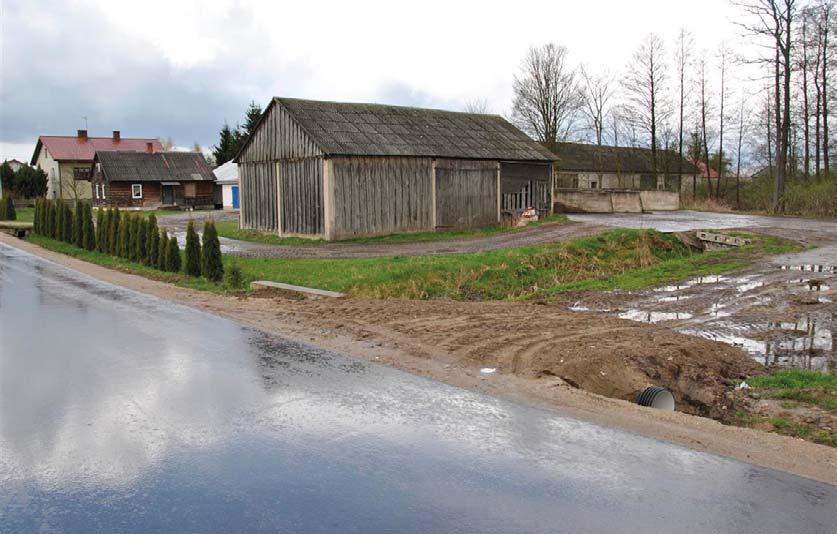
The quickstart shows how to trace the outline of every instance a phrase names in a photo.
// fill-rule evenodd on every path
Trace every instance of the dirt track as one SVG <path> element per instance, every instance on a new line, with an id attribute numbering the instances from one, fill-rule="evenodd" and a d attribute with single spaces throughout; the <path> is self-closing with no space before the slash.
<path id="1" fill-rule="evenodd" d="M 774 434 L 724 425 L 715 421 L 678 412 L 667 413 L 643 408 L 624 400 L 649 383 L 662 383 L 683 392 L 679 400 L 686 410 L 700 414 L 722 409 L 721 390 L 743 373 L 757 372 L 758 366 L 741 352 L 722 344 L 674 333 L 665 327 L 567 311 L 556 305 L 542 306 L 537 304 L 374 301 L 303 301 L 284 299 L 226 297 L 185 289 L 92 265 L 1 235 L 0 241 L 23 249 L 109 282 L 218 314 L 256 328 L 409 371 L 472 390 L 559 409 L 568 415 L 832 483 L 837 483 L 837 460 L 832 449 Z M 618 398 L 607 398 L 572 386 L 574 384 Z M 497 367 L 495 374 L 481 374 L 480 367 Z"/>
<path id="2" fill-rule="evenodd" d="M 221 244 L 225 253 L 242 256 L 289 258 L 353 258 L 397 256 L 442 255 L 449 254 L 481 252 L 506 248 L 569 240 L 589 236 L 607 229 L 606 227 L 593 224 L 571 222 L 562 224 L 547 224 L 543 226 L 511 232 L 470 238 L 437 241 L 371 244 L 347 243 L 333 243 L 308 246 L 288 246 L 272 245 L 221 238 Z M 230 212 L 197 212 L 189 213 L 185 212 L 160 217 L 159 225 L 184 236 L 188 220 L 202 221 L 207 219 L 222 220 L 237 220 L 237 214 Z"/>

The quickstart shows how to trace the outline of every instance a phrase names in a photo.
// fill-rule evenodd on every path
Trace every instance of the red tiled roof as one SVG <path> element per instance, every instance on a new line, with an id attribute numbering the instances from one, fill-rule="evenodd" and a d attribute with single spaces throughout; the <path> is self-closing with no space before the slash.
<path id="1" fill-rule="evenodd" d="M 163 152 L 163 147 L 159 140 L 150 138 L 122 138 L 116 143 L 112 137 L 92 137 L 80 138 L 76 136 L 40 136 L 36 145 L 31 164 L 35 165 L 41 146 L 45 146 L 52 158 L 59 161 L 87 161 L 92 162 L 97 151 L 146 151 L 146 144 L 151 142 L 153 152 Z"/>

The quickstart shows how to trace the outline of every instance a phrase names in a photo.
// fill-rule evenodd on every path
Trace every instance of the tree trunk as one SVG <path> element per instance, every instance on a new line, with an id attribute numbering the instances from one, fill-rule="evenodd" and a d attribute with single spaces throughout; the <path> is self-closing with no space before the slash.
<path id="1" fill-rule="evenodd" d="M 825 176 L 830 176 L 829 155 L 829 133 L 828 92 L 828 80 L 827 76 L 828 70 L 828 41 L 829 27 L 828 12 L 824 16 L 823 27 L 822 50 L 823 50 L 821 62 L 822 76 L 822 136 L 823 158 L 823 169 Z"/>

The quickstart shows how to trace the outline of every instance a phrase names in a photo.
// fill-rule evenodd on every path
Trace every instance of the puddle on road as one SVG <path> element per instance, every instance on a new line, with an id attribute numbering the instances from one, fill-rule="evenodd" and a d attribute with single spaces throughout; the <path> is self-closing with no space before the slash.
<path id="1" fill-rule="evenodd" d="M 690 319 L 695 315 L 685 312 L 659 312 L 647 311 L 635 309 L 620 313 L 618 316 L 623 319 L 627 319 L 641 322 L 656 323 L 665 321 L 682 320 Z"/>
<path id="2" fill-rule="evenodd" d="M 806 305 L 828 304 L 833 302 L 832 287 L 837 286 L 834 266 L 815 264 L 766 265 L 763 271 L 739 276 L 721 275 L 700 277 L 647 290 L 613 293 L 616 303 L 612 310 L 594 309 L 602 306 L 601 302 L 594 305 L 582 299 L 574 303 L 570 310 L 578 311 L 610 312 L 623 319 L 649 323 L 680 321 L 674 328 L 679 332 L 721 342 L 741 348 L 763 365 L 825 370 L 837 370 L 837 361 L 833 341 L 834 312 L 829 308 L 815 308 L 805 313 Z M 777 313 L 798 314 L 798 321 L 770 321 Z M 790 271 L 807 274 L 793 278 Z"/>
<path id="3" fill-rule="evenodd" d="M 807 272 L 832 273 L 835 273 L 835 266 L 828 266 L 816 264 L 801 264 L 797 265 L 781 265 L 781 270 L 787 270 Z"/>

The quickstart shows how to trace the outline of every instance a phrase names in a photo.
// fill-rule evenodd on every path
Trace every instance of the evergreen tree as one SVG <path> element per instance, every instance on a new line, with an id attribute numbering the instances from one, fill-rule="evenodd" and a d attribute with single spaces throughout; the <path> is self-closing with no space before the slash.
<path id="1" fill-rule="evenodd" d="M 96 248 L 96 238 L 94 226 L 93 224 L 92 209 L 91 203 L 85 202 L 82 207 L 83 211 L 82 240 L 83 247 L 90 252 Z"/>
<path id="2" fill-rule="evenodd" d="M 157 268 L 162 271 L 166 270 L 167 263 L 168 245 L 169 241 L 168 236 L 166 230 L 162 230 L 159 241 L 158 245 Z"/>
<path id="3" fill-rule="evenodd" d="M 16 220 L 16 211 L 11 197 L 9 194 L 5 194 L 0 203 L 2 203 L 2 207 L 0 207 L 0 220 L 7 220 L 12 221 Z"/>
<path id="4" fill-rule="evenodd" d="M 150 214 L 148 220 L 147 236 L 148 240 L 146 245 L 147 253 L 147 265 L 156 266 L 158 257 L 160 237 L 155 214 Z"/>
<path id="5" fill-rule="evenodd" d="M 63 240 L 64 232 L 63 233 L 64 219 L 64 214 L 63 209 L 64 203 L 62 199 L 58 199 L 55 204 L 56 210 L 56 221 L 55 225 L 54 238 L 58 240 Z"/>
<path id="6" fill-rule="evenodd" d="M 185 257 L 186 262 L 185 267 L 186 274 L 197 277 L 201 276 L 201 249 L 200 240 L 195 230 L 193 221 L 189 221 L 186 234 Z"/>
<path id="7" fill-rule="evenodd" d="M 106 219 L 104 209 L 98 208 L 96 216 L 96 225 L 95 230 L 96 250 L 103 253 L 106 246 Z"/>
<path id="8" fill-rule="evenodd" d="M 63 206 L 64 215 L 63 226 L 63 241 L 67 243 L 74 243 L 73 219 L 73 215 L 72 211 L 67 203 L 64 203 Z"/>
<path id="9" fill-rule="evenodd" d="M 119 238 L 121 231 L 121 216 L 118 208 L 111 211 L 111 221 L 108 229 L 109 233 L 108 238 L 108 253 L 113 256 L 119 256 Z"/>
<path id="10" fill-rule="evenodd" d="M 169 240 L 166 255 L 166 271 L 173 272 L 179 272 L 181 269 L 181 259 L 178 242 L 175 236 L 172 236 Z"/>
<path id="11" fill-rule="evenodd" d="M 136 262 L 145 263 L 147 259 L 147 237 L 148 223 L 144 218 L 140 218 L 138 222 L 137 233 L 135 241 L 135 249 Z"/>
<path id="12" fill-rule="evenodd" d="M 39 233 L 39 229 L 40 199 L 36 199 L 34 207 L 33 230 L 34 233 L 37 234 Z"/>
<path id="13" fill-rule="evenodd" d="M 218 166 L 230 161 L 235 155 L 240 140 L 236 130 L 235 132 L 226 122 L 220 131 L 220 137 L 218 145 L 212 147 L 212 152 Z"/>
<path id="14" fill-rule="evenodd" d="M 214 282 L 220 281 L 223 277 L 223 266 L 219 240 L 215 226 L 213 221 L 209 220 L 204 223 L 201 271 L 204 277 Z"/>
<path id="15" fill-rule="evenodd" d="M 76 200 L 75 205 L 74 220 L 73 229 L 74 227 L 73 241 L 76 246 L 83 248 L 84 243 L 83 236 L 84 210 L 81 200 Z"/>
<path id="16" fill-rule="evenodd" d="M 262 108 L 253 101 L 251 101 L 245 114 L 245 123 L 240 127 L 241 142 L 237 149 L 252 135 L 262 115 Z"/>
<path id="17" fill-rule="evenodd" d="M 129 256 L 129 242 L 130 216 L 126 213 L 120 217 L 120 220 L 118 236 L 118 256 L 127 259 Z"/>
<path id="18" fill-rule="evenodd" d="M 48 206 L 47 227 L 47 236 L 54 239 L 56 235 L 57 217 L 57 210 L 55 202 L 50 201 Z"/>
<path id="19" fill-rule="evenodd" d="M 0 188 L 7 193 L 4 194 L 8 195 L 17 190 L 16 184 L 15 182 L 16 174 L 8 162 L 4 161 L 0 167 Z M 0 211 L 4 208 L 0 207 Z"/>
<path id="20" fill-rule="evenodd" d="M 137 234 L 137 215 L 131 214 L 128 219 L 127 231 L 126 258 L 131 261 L 136 261 L 135 252 L 135 245 Z"/>

